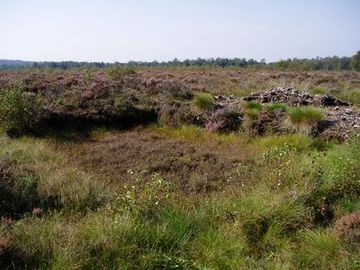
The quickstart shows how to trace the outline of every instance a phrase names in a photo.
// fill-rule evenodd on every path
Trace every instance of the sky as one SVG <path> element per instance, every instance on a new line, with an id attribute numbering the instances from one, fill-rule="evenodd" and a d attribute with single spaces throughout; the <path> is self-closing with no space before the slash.
<path id="1" fill-rule="evenodd" d="M 275 61 L 290 58 L 307 58 L 329 56 L 350 56 L 360 49 L 360 0 L 140 0 L 0 0 L 0 59 L 32 60 L 39 61 L 63 61 L 67 60 L 82 61 L 126 62 L 130 60 L 142 61 L 184 59 L 227 57 L 253 58 L 257 60 Z"/>

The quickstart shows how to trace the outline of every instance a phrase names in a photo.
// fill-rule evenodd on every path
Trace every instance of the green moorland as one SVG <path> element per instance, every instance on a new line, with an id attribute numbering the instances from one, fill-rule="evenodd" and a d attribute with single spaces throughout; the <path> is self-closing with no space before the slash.
<path id="1" fill-rule="evenodd" d="M 340 145 L 328 144 L 324 145 L 304 135 L 272 136 L 256 139 L 244 139 L 242 134 L 216 135 L 190 128 L 171 130 L 159 127 L 153 127 L 146 131 L 194 142 L 217 141 L 224 144 L 234 143 L 255 149 L 256 155 L 247 157 L 250 162 L 236 166 L 228 180 L 241 177 L 244 181 L 221 191 L 198 196 L 186 195 L 176 191 L 167 180 L 156 174 L 145 184 L 135 175 L 133 183 L 120 187 L 105 184 L 90 173 L 68 163 L 66 154 L 59 152 L 57 143 L 51 140 L 28 138 L 10 139 L 2 134 L 0 153 L 2 161 L 17 167 L 17 182 L 10 190 L 4 190 L 13 201 L 1 202 L 9 207 L 23 209 L 35 199 L 44 207 L 44 212 L 27 213 L 19 219 L 10 220 L 3 218 L 1 227 L 0 256 L 3 266 L 12 269 L 207 269 L 355 269 L 360 266 L 358 232 L 348 224 L 355 221 L 349 214 L 360 210 L 359 189 L 360 151 L 360 137 Z"/>
<path id="2" fill-rule="evenodd" d="M 28 134 L 11 138 L 2 130 L 0 137 L 0 269 L 303 269 L 360 269 L 360 135 L 356 134 L 344 142 L 327 141 L 313 137 L 308 133 L 299 131 L 281 135 L 269 134 L 253 136 L 242 130 L 236 132 L 220 133 L 189 125 L 170 127 L 157 123 L 121 131 L 112 129 L 93 129 L 86 138 L 60 138 L 52 134 L 45 136 L 32 136 Z M 134 168 L 128 168 L 126 181 L 115 181 L 119 164 L 113 160 L 122 157 L 121 163 L 138 165 L 145 152 L 161 157 L 173 151 L 172 147 L 186 150 L 185 154 L 177 157 L 173 164 L 184 164 L 189 167 L 195 162 L 208 174 L 221 174 L 221 168 L 212 166 L 220 158 L 232 158 L 231 168 L 224 172 L 215 186 L 199 191 L 179 188 L 174 177 L 168 177 L 150 167 L 146 177 Z M 310 107 L 303 109 L 289 108 L 289 118 L 296 124 L 322 120 L 323 112 Z M 10 127 L 18 124 L 15 120 L 27 121 L 29 111 L 25 104 L 12 112 L 13 105 L 3 109 L 1 116 Z M 200 111 L 214 107 L 212 95 L 196 94 L 191 104 Z M 166 166 L 158 160 L 153 160 L 158 169 L 173 175 L 181 174 L 180 167 Z M 260 112 L 262 105 L 250 102 L 245 109 L 250 121 Z M 159 148 L 145 149 L 145 141 L 148 148 L 155 141 L 170 147 L 163 151 Z M 206 154 L 195 156 L 198 150 L 215 149 L 217 157 Z M 269 110 L 288 110 L 285 104 L 269 104 Z M 134 148 L 139 160 L 125 160 L 133 157 L 127 152 Z M 197 182 L 206 186 L 200 174 L 196 176 Z M 17 102 L 15 95 L 5 97 L 12 102 Z M 125 139 L 130 146 L 125 148 Z"/>

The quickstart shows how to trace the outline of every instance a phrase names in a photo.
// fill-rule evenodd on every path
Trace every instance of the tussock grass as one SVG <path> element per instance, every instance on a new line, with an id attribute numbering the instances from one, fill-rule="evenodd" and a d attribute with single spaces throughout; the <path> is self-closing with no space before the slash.
<path id="1" fill-rule="evenodd" d="M 214 99 L 212 95 L 208 93 L 196 93 L 193 98 L 192 103 L 194 107 L 200 110 L 211 110 L 214 106 Z"/>
<path id="2" fill-rule="evenodd" d="M 295 259 L 296 259 L 299 266 L 300 267 L 308 268 L 335 269 L 345 262 L 346 263 L 347 258 L 343 254 L 345 251 L 339 242 L 336 236 L 330 232 L 322 230 L 316 230 L 312 231 L 308 230 L 302 234 L 302 247 L 298 254 L 294 254 Z"/>
<path id="3" fill-rule="evenodd" d="M 251 119 L 255 119 L 259 116 L 260 112 L 263 108 L 263 105 L 261 103 L 254 101 L 248 101 L 250 102 L 245 102 L 244 106 L 245 108 L 245 113 L 247 117 Z"/>
<path id="4" fill-rule="evenodd" d="M 261 110 L 263 107 L 261 103 L 254 101 L 250 101 L 245 103 L 245 108 L 249 110 L 253 110 L 253 109 L 257 110 Z"/>
<path id="5" fill-rule="evenodd" d="M 298 125 L 312 125 L 321 120 L 325 117 L 325 116 L 324 112 L 320 109 L 313 107 L 310 106 L 306 107 L 299 107 L 290 109 L 288 112 L 289 117 L 292 123 Z"/>

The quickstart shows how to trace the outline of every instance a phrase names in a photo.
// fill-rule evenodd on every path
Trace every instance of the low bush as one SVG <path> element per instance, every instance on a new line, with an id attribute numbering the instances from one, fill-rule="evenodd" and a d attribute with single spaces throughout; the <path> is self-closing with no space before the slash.
<path id="1" fill-rule="evenodd" d="M 206 123 L 205 124 L 205 129 L 208 131 L 227 132 L 231 132 L 236 131 L 240 128 L 242 120 L 242 114 L 237 112 L 227 111 L 223 109 L 218 109 L 209 116 Z"/>
<path id="2" fill-rule="evenodd" d="M 163 93 L 164 98 L 170 101 L 179 100 L 179 101 L 190 100 L 193 98 L 193 94 L 190 88 L 186 85 L 177 80 L 164 80 L 164 81 L 160 83 L 159 88 L 160 86 L 160 89 Z"/>
<path id="3" fill-rule="evenodd" d="M 116 66 L 109 68 L 107 72 L 109 77 L 114 81 L 118 82 L 121 86 L 123 85 L 125 76 L 132 74 L 135 74 L 136 72 L 134 68 L 130 66 Z"/>
<path id="4" fill-rule="evenodd" d="M 162 105 L 158 110 L 158 119 L 159 123 L 168 127 L 177 128 L 183 125 L 190 125 L 203 126 L 205 121 L 204 117 L 198 117 L 197 113 L 193 111 L 191 105 L 186 103 L 181 103 L 174 101 L 176 102 L 170 102 Z"/>
<path id="5" fill-rule="evenodd" d="M 355 241 L 359 243 L 360 243 L 360 211 L 358 211 L 353 213 L 345 215 L 336 220 L 334 227 L 335 232 L 340 236 L 346 238 L 351 241 Z"/>
<path id="6" fill-rule="evenodd" d="M 39 99 L 35 94 L 31 93 L 23 92 L 20 86 L 14 86 L 0 91 L 0 128 L 6 130 L 10 136 L 17 136 L 22 134 L 30 130 L 35 125 L 37 116 L 40 112 L 40 103 Z"/>

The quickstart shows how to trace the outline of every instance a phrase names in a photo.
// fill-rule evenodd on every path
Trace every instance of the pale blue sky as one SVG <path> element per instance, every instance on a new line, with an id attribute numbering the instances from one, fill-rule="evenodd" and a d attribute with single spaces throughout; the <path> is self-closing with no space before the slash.
<path id="1" fill-rule="evenodd" d="M 143 61 L 193 58 L 228 57 L 240 57 L 260 59 L 264 58 L 269 61 L 296 57 L 300 58 L 332 55 L 349 56 L 360 50 L 360 0 L 237 0 L 85 0 L 0 0 L 0 59 L 42 60 L 55 61 L 67 60 L 88 61 L 118 61 L 139 60 Z"/>

